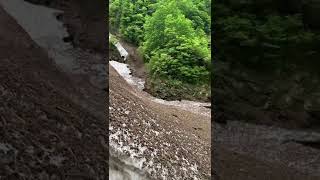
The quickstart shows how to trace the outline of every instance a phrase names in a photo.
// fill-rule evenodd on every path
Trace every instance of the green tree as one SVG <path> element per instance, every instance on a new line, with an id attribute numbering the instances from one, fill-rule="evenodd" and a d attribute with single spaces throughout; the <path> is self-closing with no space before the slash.
<path id="1" fill-rule="evenodd" d="M 156 1 L 146 0 L 117 0 L 110 3 L 110 22 L 112 26 L 116 29 L 120 31 L 120 33 L 124 38 L 126 40 L 137 45 L 138 45 L 142 42 L 143 38 L 144 31 L 143 26 L 145 22 L 145 15 L 153 13 L 153 8 L 152 4 Z"/>
<path id="2" fill-rule="evenodd" d="M 146 59 L 150 61 L 150 65 L 151 73 L 155 76 L 160 76 L 173 79 L 177 79 L 191 83 L 200 82 L 198 81 L 208 79 L 208 71 L 211 57 L 210 56 L 210 51 L 208 47 L 208 39 L 205 33 L 201 28 L 195 29 L 191 20 L 185 17 L 182 10 L 176 8 L 178 3 L 175 1 L 170 1 L 165 4 L 160 5 L 152 16 L 147 18 L 145 25 L 145 36 L 142 50 L 146 54 Z"/>
<path id="3" fill-rule="evenodd" d="M 209 96 L 209 81 L 210 63 L 211 57 L 210 52 L 211 4 L 211 0 L 113 0 L 110 5 L 110 24 L 113 30 L 125 40 L 138 45 L 149 68 L 151 77 L 150 81 L 151 91 L 155 94 L 161 97 L 179 97 L 183 96 L 187 98 L 194 97 L 205 99 Z"/>
<path id="4" fill-rule="evenodd" d="M 112 0 L 112 2 L 110 2 L 109 9 L 109 26 L 111 30 L 111 32 L 116 32 L 120 27 L 120 22 L 122 10 L 122 0 Z"/>

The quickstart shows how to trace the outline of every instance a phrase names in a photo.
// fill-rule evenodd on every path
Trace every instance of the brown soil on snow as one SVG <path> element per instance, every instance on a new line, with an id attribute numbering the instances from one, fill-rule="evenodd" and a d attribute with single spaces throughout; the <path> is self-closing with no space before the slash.
<path id="1" fill-rule="evenodd" d="M 150 151 L 145 152 L 143 156 L 149 158 L 154 149 L 159 149 L 160 152 L 155 160 L 161 163 L 163 168 L 169 167 L 174 168 L 179 167 L 189 167 L 186 165 L 172 163 L 176 158 L 174 155 L 177 149 L 182 147 L 189 150 L 180 152 L 179 157 L 183 157 L 200 165 L 200 170 L 198 178 L 205 179 L 210 177 L 204 175 L 209 171 L 210 155 L 202 152 L 210 150 L 211 134 L 210 119 L 205 117 L 188 112 L 172 107 L 163 105 L 150 101 L 143 92 L 138 91 L 126 83 L 111 66 L 110 69 L 110 104 L 112 108 L 110 111 L 110 125 L 113 127 L 112 134 L 119 130 L 126 130 L 134 135 L 127 139 L 121 137 L 123 144 L 128 144 L 136 141 L 143 146 L 149 147 Z M 248 155 L 230 151 L 224 144 L 213 143 L 214 152 L 212 156 L 213 167 L 214 173 L 213 178 L 217 180 L 291 180 L 298 180 L 302 179 L 309 180 L 315 180 L 319 177 L 315 177 L 295 171 L 284 165 L 276 163 L 264 162 Z M 193 174 L 190 170 L 190 174 L 183 174 L 177 169 L 177 174 L 171 171 L 169 177 L 173 179 L 183 179 L 190 178 Z M 158 171 L 151 176 L 157 179 L 161 176 L 161 170 L 156 170 Z M 159 129 L 163 130 L 158 138 L 151 130 L 159 131 Z M 175 145 L 170 147 L 162 148 L 166 143 Z M 151 124 L 151 127 L 146 126 L 147 122 Z M 166 134 L 170 131 L 175 132 L 172 134 Z M 156 123 L 149 120 L 156 119 Z M 155 124 L 160 124 L 158 128 Z M 206 146 L 199 148 L 199 146 Z"/>
<path id="2" fill-rule="evenodd" d="M 118 131 L 127 131 L 131 136 L 126 140 L 122 134 L 118 135 L 122 142 L 116 140 L 112 140 L 118 144 L 129 145 L 130 149 L 136 148 L 131 146 L 129 142 L 135 142 L 148 149 L 143 155 L 147 160 L 143 168 L 156 170 L 150 174 L 155 179 L 161 179 L 162 172 L 163 168 L 168 170 L 167 178 L 172 179 L 192 179 L 197 176 L 200 179 L 209 179 L 210 175 L 210 138 L 210 119 L 171 107 L 164 106 L 150 101 L 129 85 L 125 81 L 111 66 L 109 70 L 110 96 L 110 126 L 112 126 L 111 134 L 115 134 Z M 196 164 L 198 168 L 198 172 L 193 172 L 191 166 Z M 154 165 L 149 166 L 147 162 L 152 161 Z M 156 156 L 153 158 L 151 154 L 157 152 Z M 158 162 L 160 167 L 155 167 Z M 185 168 L 187 171 L 182 170 Z"/>
<path id="3" fill-rule="evenodd" d="M 143 92 L 136 91 L 133 87 L 128 86 L 124 80 L 111 68 L 110 70 L 110 81 L 111 95 L 111 106 L 114 107 L 110 115 L 110 124 L 121 129 L 126 129 L 138 136 L 138 139 L 147 139 L 153 135 L 149 127 L 144 127 L 142 123 L 132 123 L 132 120 L 138 119 L 139 115 L 133 116 L 129 116 L 125 113 L 128 109 L 133 107 L 134 111 L 138 111 L 143 114 L 154 114 L 153 118 L 157 119 L 164 132 L 178 129 L 182 131 L 175 134 L 168 137 L 161 137 L 161 139 L 152 139 L 152 142 L 139 142 L 142 144 L 152 147 L 159 147 L 167 142 L 174 143 L 176 147 L 187 147 L 190 145 L 182 143 L 186 141 L 194 142 L 196 140 L 189 140 L 190 136 L 195 135 L 198 142 L 202 142 L 209 143 L 211 140 L 211 136 L 210 120 L 203 117 L 168 106 L 161 105 L 150 101 Z M 290 168 L 284 164 L 267 162 L 257 159 L 249 154 L 242 154 L 229 150 L 227 146 L 223 144 L 213 143 L 214 153 L 212 156 L 214 174 L 213 178 L 217 180 L 271 180 L 297 180 L 301 179 L 312 180 L 318 179 L 318 177 L 313 177 L 307 174 L 303 174 Z M 141 73 L 141 60 L 133 58 L 138 54 L 133 54 L 127 62 L 132 68 L 134 76 L 144 77 Z M 189 152 L 183 154 L 182 156 L 192 160 L 200 154 L 189 153 L 196 150 L 198 145 L 192 144 Z M 177 176 L 171 170 L 171 174 L 174 179 L 191 177 L 192 173 L 185 175 L 181 174 Z M 122 42 L 123 46 L 127 49 L 129 53 L 135 53 L 134 47 Z M 131 105 L 130 98 L 135 98 L 132 101 L 144 107 L 143 109 Z M 177 141 L 176 137 L 180 135 L 186 135 L 185 140 Z M 169 156 L 174 154 L 175 150 L 165 150 Z M 204 158 L 197 158 L 202 167 L 206 164 L 201 164 Z M 165 167 L 168 160 L 160 160 Z M 148 122 L 148 118 L 140 118 L 143 123 L 143 120 Z M 121 100 L 130 103 L 120 104 Z M 159 174 L 153 174 L 153 177 L 160 177 Z M 123 123 L 127 125 L 128 121 L 130 125 L 123 127 Z M 199 173 L 201 179 L 206 178 Z M 158 158 L 161 159 L 163 155 L 160 154 Z M 122 89 L 116 89 L 119 85 Z M 119 102 L 113 102 L 115 98 Z M 170 157 L 170 159 L 175 159 L 175 157 Z M 149 153 L 144 156 L 148 157 Z M 184 166 L 176 164 L 178 166 Z"/>
<path id="4" fill-rule="evenodd" d="M 83 108 L 70 97 L 76 97 L 81 98 L 78 88 L 70 77 L 60 72 L 49 58 L 46 53 L 34 43 L 23 29 L 0 7 L 0 91 L 0 125 L 1 129 L 0 134 L 0 177 L 6 179 L 107 179 L 107 159 L 108 157 L 106 120 L 99 118 L 94 114 Z"/>
<path id="5" fill-rule="evenodd" d="M 111 134 L 120 129 L 125 129 L 134 135 L 130 139 L 126 140 L 122 137 L 124 144 L 128 144 L 132 141 L 136 142 L 138 138 L 139 144 L 149 147 L 150 151 L 145 152 L 144 157 L 150 157 L 152 150 L 157 149 L 164 153 L 159 153 L 156 161 L 161 163 L 165 169 L 170 163 L 171 168 L 178 167 L 188 167 L 187 165 L 175 164 L 172 160 L 176 160 L 174 156 L 176 149 L 183 147 L 189 150 L 183 152 L 178 156 L 200 164 L 200 170 L 198 178 L 203 179 L 209 178 L 201 175 L 208 170 L 207 163 L 210 156 L 199 152 L 203 152 L 197 143 L 203 143 L 207 145 L 210 141 L 210 120 L 200 116 L 171 107 L 165 106 L 152 102 L 139 92 L 129 85 L 117 74 L 113 68 L 110 68 L 110 103 L 113 110 L 110 110 L 110 125 L 116 127 L 111 132 Z M 315 180 L 319 177 L 313 177 L 307 174 L 303 174 L 288 167 L 282 164 L 266 162 L 257 159 L 247 154 L 242 154 L 228 150 L 228 147 L 222 144 L 215 143 L 211 146 L 215 149 L 212 158 L 214 173 L 213 178 L 217 180 L 298 180 L 302 179 L 307 180 Z M 186 174 L 176 174 L 170 171 L 169 179 L 186 179 L 191 177 L 194 173 Z M 151 129 L 158 131 L 162 129 L 163 133 L 157 138 Z M 161 148 L 165 143 L 174 144 L 172 149 Z M 157 173 L 151 174 L 155 179 L 159 178 L 161 174 L 159 169 Z M 145 126 L 145 122 L 150 123 L 152 128 Z M 157 123 L 152 123 L 149 119 L 155 119 Z M 166 134 L 170 131 L 176 132 L 173 134 Z M 160 128 L 155 125 L 160 124 Z"/>

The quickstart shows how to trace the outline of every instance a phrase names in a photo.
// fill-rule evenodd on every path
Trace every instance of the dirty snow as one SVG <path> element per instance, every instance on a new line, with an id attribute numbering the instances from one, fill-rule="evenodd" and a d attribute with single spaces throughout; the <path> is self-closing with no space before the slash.
<path id="1" fill-rule="evenodd" d="M 168 179 L 169 171 L 178 171 L 174 167 L 168 168 L 160 163 L 156 163 L 158 149 L 154 149 L 148 157 L 148 161 L 144 156 L 144 152 L 148 148 L 138 143 L 134 143 L 133 139 L 137 138 L 134 134 L 130 133 L 127 129 L 122 129 L 118 128 L 117 131 L 110 132 L 109 139 L 109 143 L 112 156 L 118 154 L 117 158 L 121 158 L 122 162 L 131 167 L 137 168 L 133 172 L 140 172 L 134 175 L 144 174 L 146 171 L 148 174 L 152 174 L 155 172 L 160 172 L 160 177 L 164 180 Z M 198 172 L 198 166 L 195 164 L 191 165 L 188 160 L 182 157 L 182 161 L 181 166 L 176 168 L 184 171 L 185 177 L 187 177 L 187 173 L 197 180 Z M 109 129 L 114 130 L 116 128 L 111 125 Z M 165 143 L 166 146 L 170 147 L 172 144 Z M 115 179 L 121 175 L 114 173 L 117 177 L 113 178 Z M 123 154 L 128 154 L 128 156 L 124 158 Z M 175 161 L 173 158 L 169 161 Z M 181 179 L 180 177 L 176 177 L 176 179 Z M 179 157 L 176 158 L 179 160 Z M 136 176 L 141 177 L 142 176 Z"/>
<path id="2" fill-rule="evenodd" d="M 128 83 L 136 87 L 140 90 L 142 90 L 144 89 L 144 85 L 145 83 L 142 79 L 134 77 L 131 74 L 131 72 L 127 64 L 116 62 L 118 61 L 109 61 L 110 65 L 125 79 Z"/>
<path id="3" fill-rule="evenodd" d="M 17 22 L 29 35 L 34 42 L 39 46 L 48 52 L 48 56 L 53 59 L 57 66 L 64 71 L 69 72 L 76 74 L 83 74 L 89 70 L 80 65 L 83 61 L 87 61 L 89 57 L 94 60 L 103 58 L 100 54 L 93 54 L 87 51 L 83 50 L 79 48 L 74 48 L 71 43 L 67 43 L 63 41 L 63 38 L 68 37 L 69 35 L 66 29 L 61 21 L 57 20 L 56 16 L 63 13 L 63 11 L 51 8 L 48 8 L 44 6 L 36 5 L 26 2 L 23 0 L 0 0 L 0 4 L 6 11 L 10 15 L 14 18 Z M 101 79 L 105 79 L 107 75 L 106 70 L 106 66 L 103 64 L 92 64 L 90 70 L 97 71 L 99 74 L 99 78 L 95 77 L 90 77 L 90 81 L 92 81 L 92 84 L 96 86 L 100 86 Z"/>
<path id="4" fill-rule="evenodd" d="M 63 68 L 70 71 L 75 66 L 74 61 L 75 61 L 74 57 L 67 52 L 67 50 L 72 48 L 72 44 L 64 43 L 63 40 L 64 37 L 68 36 L 67 30 L 63 27 L 63 23 L 58 21 L 56 18 L 57 15 L 63 13 L 62 11 L 42 6 L 34 5 L 23 0 L 0 0 L 0 3 L 5 10 L 13 17 L 14 17 L 17 22 L 30 36 L 39 46 L 48 51 L 49 57 L 53 58 L 58 65 L 63 65 Z"/>
<path id="5" fill-rule="evenodd" d="M 126 61 L 128 54 L 128 53 L 118 41 L 115 45 L 121 56 L 122 57 L 124 58 L 124 61 Z"/>
<path id="6" fill-rule="evenodd" d="M 114 133 L 110 132 L 109 139 L 109 145 L 111 150 L 109 151 L 115 151 L 110 153 L 115 156 L 117 153 L 119 157 L 116 158 L 121 158 L 121 160 L 125 165 L 137 168 L 132 173 L 139 171 L 140 172 L 136 174 L 143 174 L 143 171 L 148 172 L 152 171 L 152 168 L 147 165 L 152 165 L 153 163 L 153 158 L 149 161 L 147 162 L 146 158 L 144 156 L 144 151 L 148 148 L 140 145 L 142 144 L 134 143 L 134 142 L 132 138 L 133 134 L 129 133 L 128 130 L 124 129 L 116 129 L 118 130 Z M 108 128 L 113 130 L 115 129 L 112 125 Z M 128 154 L 128 156 L 124 158 L 123 154 Z M 124 142 L 132 142 L 130 143 L 125 145 Z M 148 166 L 148 168 L 144 167 Z"/>
<path id="7" fill-rule="evenodd" d="M 192 101 L 185 100 L 179 101 L 169 101 L 161 99 L 154 97 L 150 96 L 152 97 L 149 97 L 152 101 L 157 103 L 170 106 L 174 106 L 184 110 L 192 112 L 206 116 L 211 117 L 211 109 L 205 107 L 211 106 L 211 103 L 204 103 Z M 132 76 L 129 67 L 129 65 L 115 61 L 109 61 L 110 65 L 131 85 L 138 88 L 139 91 L 143 91 L 144 87 L 145 81 L 139 78 L 135 77 Z"/>

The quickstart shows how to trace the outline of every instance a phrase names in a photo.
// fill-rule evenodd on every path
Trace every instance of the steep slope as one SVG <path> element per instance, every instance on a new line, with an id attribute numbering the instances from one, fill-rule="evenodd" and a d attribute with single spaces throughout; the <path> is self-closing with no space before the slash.
<path id="1" fill-rule="evenodd" d="M 198 115 L 185 111 L 174 108 L 176 107 L 165 106 L 151 101 L 132 87 L 111 67 L 109 69 L 110 105 L 109 109 L 110 113 L 109 119 L 110 141 L 111 155 L 119 157 L 123 160 L 132 161 L 135 167 L 148 173 L 153 179 L 161 179 L 165 177 L 168 179 L 210 179 L 210 162 L 211 157 L 210 152 L 210 118 Z M 201 131 L 195 130 L 200 126 Z"/>
<path id="2" fill-rule="evenodd" d="M 106 119 L 100 119 L 77 104 L 71 97 L 80 97 L 78 93 L 77 88 L 71 79 L 57 69 L 44 50 L 38 47 L 21 27 L 17 25 L 16 21 L 11 17 L 0 7 L 0 90 L 0 125 L 1 129 L 0 134 L 0 176 L 6 179 L 18 179 L 22 178 L 33 179 L 106 179 L 107 173 L 107 159 L 108 157 Z"/>

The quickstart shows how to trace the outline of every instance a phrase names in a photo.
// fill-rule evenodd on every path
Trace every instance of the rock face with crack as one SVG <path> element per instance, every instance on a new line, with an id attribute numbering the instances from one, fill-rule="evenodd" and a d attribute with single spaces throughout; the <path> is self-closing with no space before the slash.
<path id="1" fill-rule="evenodd" d="M 163 115 L 167 112 L 159 113 L 154 111 L 153 107 L 149 104 L 150 102 L 138 97 L 131 86 L 127 84 L 125 80 L 113 69 L 109 67 L 110 88 L 109 125 L 110 137 L 109 135 L 110 151 L 111 155 L 117 157 L 133 166 L 146 174 L 153 179 L 210 179 L 210 142 L 202 139 L 194 134 L 189 132 L 172 118 L 168 118 Z"/>

